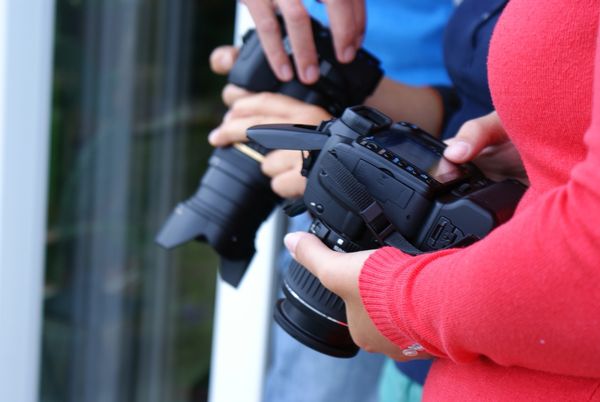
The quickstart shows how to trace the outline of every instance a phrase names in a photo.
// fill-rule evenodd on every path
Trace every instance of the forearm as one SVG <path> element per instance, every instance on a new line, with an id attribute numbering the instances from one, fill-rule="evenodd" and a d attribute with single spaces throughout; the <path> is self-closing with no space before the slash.
<path id="1" fill-rule="evenodd" d="M 591 124 L 583 139 L 587 152 L 585 158 L 570 170 L 568 179 L 563 184 L 542 192 L 534 187 L 525 195 L 522 206 L 513 218 L 470 247 L 460 250 L 451 250 L 411 257 L 389 248 L 374 253 L 364 266 L 360 278 L 361 296 L 370 316 L 384 335 L 404 347 L 415 342 L 420 343 L 429 352 L 457 362 L 467 362 L 484 357 L 502 366 L 516 366 L 565 375 L 600 378 L 600 315 L 600 186 L 600 103 L 600 51 L 596 51 Z M 576 132 L 565 132 L 576 144 L 581 140 Z"/>
<path id="2" fill-rule="evenodd" d="M 437 91 L 430 87 L 425 87 L 413 86 L 400 83 L 384 77 L 371 97 L 366 100 L 365 104 L 376 108 L 389 116 L 396 121 L 404 120 L 417 124 L 425 130 L 432 134 L 437 135 L 441 133 L 443 117 L 444 117 L 443 103 L 441 97 Z"/>
<path id="3" fill-rule="evenodd" d="M 375 253 L 366 264 L 361 275 L 361 294 L 368 311 L 382 333 L 401 346 L 419 342 L 430 353 L 459 362 L 467 362 L 483 357 L 505 366 L 516 366 L 566 375 L 600 377 L 600 348 L 597 341 L 600 337 L 600 227 L 596 224 L 600 219 L 600 189 L 594 186 L 600 179 L 598 159 L 592 155 L 574 169 L 569 183 L 546 193 L 484 239 L 467 249 L 446 251 L 411 258 L 389 249 Z"/>

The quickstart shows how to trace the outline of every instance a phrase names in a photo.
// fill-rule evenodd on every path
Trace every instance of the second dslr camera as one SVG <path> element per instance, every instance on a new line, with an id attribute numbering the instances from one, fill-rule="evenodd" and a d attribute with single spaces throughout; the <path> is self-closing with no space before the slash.
<path id="1" fill-rule="evenodd" d="M 220 274 L 225 281 L 235 286 L 239 284 L 255 251 L 254 240 L 256 232 L 261 224 L 269 215 L 280 200 L 270 189 L 270 179 L 261 173 L 260 162 L 269 149 L 251 141 L 216 149 L 210 157 L 208 170 L 202 178 L 196 193 L 186 200 L 178 204 L 162 228 L 156 239 L 160 245 L 170 248 L 195 239 L 209 243 L 221 256 Z M 380 81 L 383 73 L 376 58 L 361 48 L 352 63 L 342 64 L 336 60 L 330 31 L 312 19 L 312 29 L 319 59 L 320 77 L 314 85 L 304 85 L 296 79 L 286 82 L 279 82 L 270 68 L 255 31 L 251 30 L 246 34 L 236 62 L 229 75 L 229 82 L 251 91 L 262 91 L 277 92 L 322 107 L 335 116 L 339 116 L 345 107 L 362 103 L 372 92 Z M 289 56 L 293 57 L 284 26 L 280 24 L 284 33 L 284 43 Z"/>

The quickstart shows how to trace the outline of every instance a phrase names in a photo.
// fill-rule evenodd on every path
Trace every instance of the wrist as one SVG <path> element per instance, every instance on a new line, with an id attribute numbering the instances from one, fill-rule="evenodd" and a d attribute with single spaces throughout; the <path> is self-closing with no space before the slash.
<path id="1" fill-rule="evenodd" d="M 389 304 L 394 302 L 395 295 L 393 290 L 398 272 L 402 270 L 401 266 L 404 261 L 408 261 L 411 257 L 397 249 L 390 247 L 384 247 L 371 254 L 365 262 L 359 276 L 359 290 L 361 299 L 370 318 L 381 333 L 392 342 L 402 348 L 407 348 L 416 343 L 400 330 L 396 324 L 397 320 L 394 316 L 393 309 L 389 309 Z"/>

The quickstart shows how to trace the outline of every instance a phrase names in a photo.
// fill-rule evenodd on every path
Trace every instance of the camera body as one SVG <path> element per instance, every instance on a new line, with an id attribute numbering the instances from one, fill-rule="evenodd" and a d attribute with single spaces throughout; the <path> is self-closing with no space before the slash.
<path id="1" fill-rule="evenodd" d="M 314 19 L 310 21 L 318 57 L 319 77 L 317 82 L 311 85 L 305 85 L 296 79 L 286 82 L 279 81 L 271 69 L 260 43 L 256 30 L 250 30 L 243 36 L 243 45 L 239 51 L 238 58 L 228 77 L 229 82 L 253 92 L 260 92 L 264 91 L 281 93 L 308 103 L 320 106 L 335 116 L 340 116 L 346 107 L 362 103 L 371 94 L 383 75 L 379 61 L 372 55 L 364 49 L 359 49 L 353 62 L 345 64 L 339 63 L 336 58 L 331 32 Z M 292 61 L 294 57 L 282 18 L 279 17 L 280 26 L 283 32 L 283 38 L 284 49 Z"/>
<path id="2" fill-rule="evenodd" d="M 255 252 L 254 241 L 257 230 L 281 200 L 270 188 L 270 179 L 261 172 L 260 163 L 265 154 L 271 150 L 254 142 L 250 141 L 216 149 L 209 159 L 209 166 L 196 191 L 190 198 L 178 204 L 165 223 L 156 238 L 157 243 L 166 248 L 174 247 L 195 239 L 209 243 L 221 256 L 220 271 L 222 279 L 235 287 L 239 284 Z M 358 51 L 356 59 L 347 65 L 336 61 L 330 32 L 313 19 L 312 23 L 314 38 L 319 57 L 320 77 L 314 85 L 304 85 L 295 78 L 288 82 L 279 82 L 270 68 L 255 31 L 251 29 L 244 37 L 244 43 L 240 50 L 238 58 L 229 75 L 229 82 L 255 92 L 265 91 L 278 92 L 323 107 L 335 116 L 341 114 L 345 107 L 362 102 L 376 87 L 383 74 L 377 59 L 362 49 Z M 284 42 L 289 55 L 294 57 L 288 45 L 289 39 L 284 35 Z M 285 34 L 285 28 L 280 18 L 281 28 Z"/>
<path id="3" fill-rule="evenodd" d="M 295 125 L 268 125 L 252 127 L 248 131 L 248 137 L 267 147 L 310 150 L 303 169 L 308 178 L 304 198 L 305 205 L 314 218 L 309 230 L 333 250 L 347 252 L 377 248 L 388 244 L 412 255 L 448 248 L 464 246 L 480 239 L 511 217 L 526 188 L 516 180 L 490 181 L 473 163 L 455 164 L 442 157 L 446 145 L 414 125 L 406 122 L 393 123 L 387 116 L 372 108 L 357 106 L 346 109 L 341 118 L 325 122 L 318 127 Z M 332 294 L 315 282 L 316 278 L 297 263 L 293 263 L 284 282 L 284 292 L 287 298 L 279 302 L 275 318 L 293 336 L 319 351 L 341 357 L 353 356 L 357 350 L 347 332 L 343 302 L 339 299 L 332 303 Z"/>

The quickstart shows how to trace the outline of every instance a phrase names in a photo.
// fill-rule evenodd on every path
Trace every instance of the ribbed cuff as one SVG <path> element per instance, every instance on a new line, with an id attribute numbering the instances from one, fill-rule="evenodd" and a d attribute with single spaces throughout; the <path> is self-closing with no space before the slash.
<path id="1" fill-rule="evenodd" d="M 395 344 L 404 349 L 412 347 L 415 343 L 397 324 L 400 320 L 396 317 L 390 306 L 395 300 L 394 290 L 403 271 L 402 265 L 413 257 L 392 247 L 384 247 L 371 254 L 362 268 L 359 279 L 359 288 L 362 301 L 371 319 L 382 334 Z"/>

